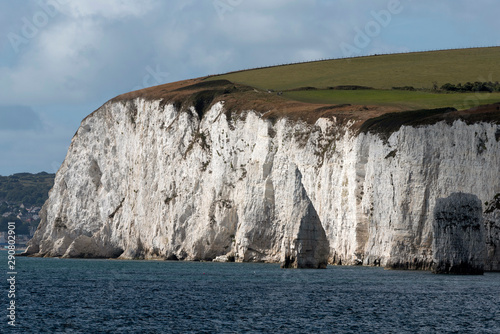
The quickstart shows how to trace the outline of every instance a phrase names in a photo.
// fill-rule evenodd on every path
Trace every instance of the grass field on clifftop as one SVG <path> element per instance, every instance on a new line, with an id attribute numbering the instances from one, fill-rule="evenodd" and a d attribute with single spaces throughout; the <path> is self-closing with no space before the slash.
<path id="1" fill-rule="evenodd" d="M 295 91 L 282 93 L 286 97 L 295 100 L 308 103 L 341 104 L 372 105 L 383 105 L 400 107 L 405 110 L 418 109 L 429 109 L 447 107 L 453 107 L 459 110 L 467 109 L 486 104 L 500 102 L 500 93 L 479 93 L 475 92 L 463 93 L 436 93 L 421 91 L 376 90 L 309 90 L 305 91 Z"/>
<path id="2" fill-rule="evenodd" d="M 242 71 L 211 77 L 207 80 L 223 79 L 265 90 L 284 91 L 284 96 L 290 99 L 311 103 L 392 105 L 410 109 L 429 108 L 436 108 L 448 106 L 464 109 L 484 104 L 500 102 L 500 93 L 453 93 L 433 92 L 432 89 L 435 85 L 439 87 L 446 83 L 456 84 L 470 82 L 500 81 L 500 47 L 491 47 L 487 48 L 479 48 L 371 56 L 346 59 L 338 59 L 280 66 Z M 375 88 L 371 90 L 334 90 L 329 88 L 343 85 L 363 86 Z M 401 91 L 391 89 L 391 87 L 413 86 L 417 91 Z M 314 89 L 304 90 L 305 86 Z"/>

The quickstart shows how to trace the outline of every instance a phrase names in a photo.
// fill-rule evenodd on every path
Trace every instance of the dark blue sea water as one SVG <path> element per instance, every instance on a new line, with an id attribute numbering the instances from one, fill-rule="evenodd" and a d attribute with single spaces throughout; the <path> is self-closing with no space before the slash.
<path id="1" fill-rule="evenodd" d="M 482 276 L 445 276 L 413 271 L 388 271 L 380 268 L 358 267 L 330 267 L 325 270 L 284 270 L 272 264 L 209 263 L 26 258 L 17 257 L 16 306 L 17 326 L 14 331 L 9 327 L 5 315 L 1 326 L 2 332 L 35 333 L 500 333 L 500 274 L 489 273 Z M 4 279 L 2 302 L 3 315 L 7 312 L 7 285 Z M 7 273 L 6 252 L 0 252 L 0 262 Z"/>

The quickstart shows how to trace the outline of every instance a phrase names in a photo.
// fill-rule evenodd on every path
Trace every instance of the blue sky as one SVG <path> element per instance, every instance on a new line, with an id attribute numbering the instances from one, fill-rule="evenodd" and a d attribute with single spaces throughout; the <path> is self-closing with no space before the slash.
<path id="1" fill-rule="evenodd" d="M 496 0 L 446 0 L 442 1 L 414 0 L 273 0 L 145 0 L 141 1 L 121 0 L 36 0 L 19 1 L 9 0 L 0 2 L 0 176 L 20 172 L 56 172 L 63 160 L 72 137 L 84 117 L 116 95 L 144 87 L 201 76 L 241 69 L 292 62 L 373 54 L 484 46 L 500 45 L 500 20 L 496 17 L 500 11 L 500 3 Z"/>

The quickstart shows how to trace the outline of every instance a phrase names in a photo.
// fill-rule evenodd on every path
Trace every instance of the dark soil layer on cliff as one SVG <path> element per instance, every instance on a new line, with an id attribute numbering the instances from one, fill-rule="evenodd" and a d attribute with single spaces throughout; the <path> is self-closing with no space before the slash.
<path id="1" fill-rule="evenodd" d="M 378 133 L 382 135 L 386 138 L 392 133 L 399 130 L 402 125 L 413 126 L 419 126 L 423 125 L 434 124 L 440 121 L 444 121 L 450 124 L 457 120 L 461 120 L 469 124 L 480 122 L 486 122 L 500 124 L 500 103 L 495 104 L 487 105 L 474 108 L 467 110 L 458 111 L 453 108 L 444 108 L 425 110 L 415 110 L 384 114 L 380 116 L 372 118 L 364 122 L 360 128 L 360 132 L 367 132 Z"/>
<path id="2" fill-rule="evenodd" d="M 207 81 L 200 79 L 192 79 L 153 87 L 124 94 L 117 97 L 112 101 L 124 101 L 136 98 L 143 98 L 147 100 L 162 100 L 163 104 L 172 103 L 179 108 L 186 109 L 193 106 L 201 119 L 207 109 L 217 102 L 224 101 L 228 116 L 237 114 L 242 111 L 253 110 L 262 113 L 263 117 L 275 121 L 282 118 L 286 118 L 294 121 L 301 120 L 311 124 L 315 123 L 317 119 L 335 117 L 340 124 L 350 120 L 356 121 L 354 127 L 363 132 L 374 132 L 386 135 L 398 130 L 402 125 L 410 125 L 415 126 L 435 123 L 443 120 L 450 123 L 459 119 L 471 124 L 480 121 L 500 123 L 500 103 L 481 106 L 465 110 L 457 110 L 451 107 L 447 108 L 411 110 L 405 110 L 400 107 L 392 105 L 378 105 L 324 104 L 308 103 L 290 100 L 276 94 L 263 91 L 247 86 L 233 83 L 227 80 Z"/>
<path id="3" fill-rule="evenodd" d="M 209 107 L 222 100 L 229 115 L 234 115 L 247 110 L 253 110 L 261 113 L 263 117 L 274 121 L 285 117 L 291 120 L 302 120 L 311 124 L 321 117 L 336 117 L 338 121 L 351 120 L 362 121 L 389 112 L 395 112 L 401 109 L 393 106 L 374 106 L 366 105 L 360 106 L 345 104 L 338 105 L 305 103 L 288 99 L 278 95 L 240 84 L 236 84 L 226 80 L 208 81 L 203 81 L 203 78 L 189 80 L 171 83 L 131 92 L 118 96 L 112 100 L 113 102 L 126 101 L 141 98 L 148 100 L 162 100 L 163 105 L 171 103 L 184 110 L 193 106 L 201 118 Z"/>
<path id="4" fill-rule="evenodd" d="M 313 124 L 317 119 L 334 117 L 340 124 L 354 120 L 354 128 L 364 132 L 375 132 L 387 135 L 405 125 L 417 126 L 442 121 L 452 122 L 458 119 L 471 123 L 482 121 L 499 123 L 500 115 L 500 93 L 452 93 L 406 90 L 386 90 L 390 86 L 424 85 L 424 83 L 464 82 L 471 79 L 473 74 L 485 72 L 490 80 L 500 74 L 500 47 L 377 56 L 306 63 L 235 72 L 225 75 L 186 80 L 143 89 L 118 96 L 111 101 L 126 101 L 138 98 L 149 100 L 162 100 L 163 105 L 171 103 L 184 111 L 193 106 L 200 119 L 211 106 L 220 101 L 224 101 L 227 117 L 233 117 L 246 110 L 253 110 L 261 113 L 263 117 L 275 122 L 283 117 L 293 121 L 301 120 Z M 261 87 L 286 88 L 286 93 L 265 89 Z M 351 71 L 355 71 L 360 78 L 353 80 Z"/>

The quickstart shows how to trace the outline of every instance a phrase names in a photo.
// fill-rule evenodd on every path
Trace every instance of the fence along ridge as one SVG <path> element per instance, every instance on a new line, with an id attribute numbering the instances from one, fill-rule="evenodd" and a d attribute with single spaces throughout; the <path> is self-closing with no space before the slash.
<path id="1" fill-rule="evenodd" d="M 471 49 L 487 48 L 491 48 L 500 47 L 500 45 L 491 45 L 487 46 L 476 46 L 459 48 L 437 49 L 431 49 L 414 51 L 400 52 L 377 53 L 373 54 L 364 55 L 348 57 L 343 57 L 325 58 L 313 60 L 301 61 L 279 64 L 269 65 L 252 68 L 248 68 L 221 73 L 207 75 L 203 78 L 206 79 L 217 76 L 232 74 L 249 71 L 264 69 L 286 66 L 293 65 L 308 63 L 313 63 L 326 61 L 339 60 L 346 60 L 362 58 L 377 56 L 383 56 L 403 54 L 421 53 L 428 52 L 468 50 Z"/>

